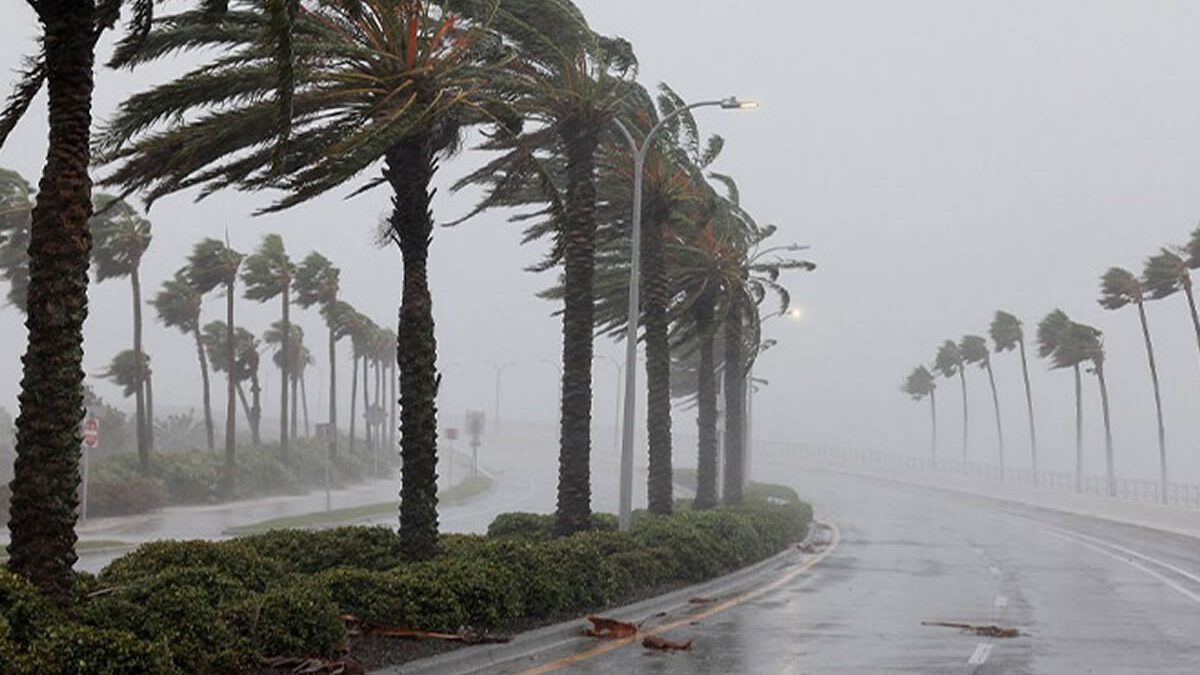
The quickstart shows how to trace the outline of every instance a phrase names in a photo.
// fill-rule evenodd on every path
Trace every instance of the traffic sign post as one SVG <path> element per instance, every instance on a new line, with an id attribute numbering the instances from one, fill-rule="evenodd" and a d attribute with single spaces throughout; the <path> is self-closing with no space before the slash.
<path id="1" fill-rule="evenodd" d="M 480 441 L 485 429 L 485 412 L 473 410 L 467 412 L 466 423 L 467 431 L 471 438 L 472 458 L 472 476 L 478 476 L 478 452 Z"/>
<path id="2" fill-rule="evenodd" d="M 82 445 L 81 450 L 83 466 L 82 474 L 81 507 L 81 522 L 87 522 L 88 498 L 89 466 L 90 454 L 99 447 L 99 433 L 100 427 L 98 418 L 93 417 L 86 417 L 82 425 Z"/>

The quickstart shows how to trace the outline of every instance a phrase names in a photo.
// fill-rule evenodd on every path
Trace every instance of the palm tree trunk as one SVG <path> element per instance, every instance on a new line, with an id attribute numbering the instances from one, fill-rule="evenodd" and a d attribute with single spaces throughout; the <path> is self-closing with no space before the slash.
<path id="1" fill-rule="evenodd" d="M 1076 405 L 1076 457 L 1075 484 L 1076 492 L 1082 492 L 1083 460 L 1083 418 L 1082 395 L 1082 382 L 1080 365 L 1076 364 L 1074 368 L 1075 401 Z"/>
<path id="2" fill-rule="evenodd" d="M 246 396 L 244 388 L 241 382 L 239 381 L 236 386 L 237 397 L 242 407 L 243 413 L 249 426 L 253 429 L 254 421 L 254 412 Z"/>
<path id="3" fill-rule="evenodd" d="M 290 286 L 285 284 L 281 296 L 282 330 L 282 342 L 281 346 L 282 354 L 280 388 L 281 411 L 280 418 L 280 457 L 285 467 L 289 464 L 289 380 L 291 376 L 290 362 L 291 358 L 290 347 L 291 338 L 290 309 Z"/>
<path id="4" fill-rule="evenodd" d="M 694 312 L 699 341 L 698 392 L 698 436 L 697 483 L 694 509 L 707 509 L 717 506 L 717 404 L 714 332 L 714 297 L 710 292 L 697 300 Z"/>
<path id="5" fill-rule="evenodd" d="M 1159 380 L 1154 349 L 1148 325 L 1147 316 L 1143 302 L 1137 302 L 1139 314 L 1153 387 L 1156 410 L 1156 415 L 1160 461 L 1160 498 L 1163 503 L 1167 503 L 1168 477 L 1166 451 L 1166 441 L 1164 420 Z"/>
<path id="6" fill-rule="evenodd" d="M 208 450 L 212 451 L 215 447 L 214 430 L 211 403 L 211 387 L 207 357 L 199 327 L 199 321 L 193 328 L 193 335 L 196 345 L 202 376 L 203 403 L 207 444 Z"/>
<path id="7" fill-rule="evenodd" d="M 370 377 L 368 356 L 364 355 L 362 361 L 362 390 L 364 417 L 364 434 L 366 441 L 366 447 L 372 450 L 375 446 L 375 436 L 373 426 L 371 422 L 371 413 L 372 407 L 369 392 L 369 385 Z"/>
<path id="8" fill-rule="evenodd" d="M 251 432 L 253 446 L 257 447 L 261 446 L 261 429 L 260 429 L 262 417 L 261 394 L 261 388 L 257 368 L 250 373 L 251 385 L 251 395 L 252 403 L 249 418 L 249 424 Z"/>
<path id="9" fill-rule="evenodd" d="M 338 405 L 336 367 L 337 358 L 336 349 L 336 331 L 332 322 L 329 326 L 329 333 L 328 354 L 330 371 L 329 390 L 329 403 L 328 422 L 331 428 L 331 433 L 328 443 L 328 452 L 331 463 L 337 457 L 338 443 L 337 439 L 338 435 L 337 411 Z"/>
<path id="10" fill-rule="evenodd" d="M 1022 338 L 1019 343 L 1023 380 L 1027 404 L 1027 411 L 1031 444 L 1031 455 L 1033 483 L 1036 487 L 1038 483 L 1038 452 L 1035 419 L 1025 342 Z"/>
<path id="11" fill-rule="evenodd" d="M 644 294 L 643 299 L 647 384 L 648 476 L 648 508 L 651 513 L 671 514 L 673 504 L 670 378 L 670 353 L 669 349 L 667 307 L 671 291 L 667 278 L 663 226 L 664 215 L 652 206 L 643 222 L 642 269 Z"/>
<path id="12" fill-rule="evenodd" d="M 566 149 L 567 173 L 566 215 L 562 242 L 564 261 L 563 358 L 562 365 L 559 473 L 555 533 L 564 536 L 591 528 L 590 474 L 593 338 L 596 215 L 595 154 L 598 144 L 598 130 L 583 121 L 564 127 L 563 140 Z"/>
<path id="13" fill-rule="evenodd" d="M 397 333 L 400 377 L 402 481 L 400 512 L 401 556 L 407 560 L 426 560 L 437 554 L 438 547 L 437 480 L 437 395 L 439 383 L 435 329 L 428 277 L 428 256 L 433 227 L 430 185 L 437 168 L 434 149 L 429 138 L 414 138 L 396 145 L 388 151 L 384 173 L 394 192 L 390 229 L 399 246 L 403 260 L 403 286 Z"/>
<path id="14" fill-rule="evenodd" d="M 93 3 L 89 0 L 60 0 L 34 5 L 44 26 L 43 49 L 46 58 L 49 119 L 49 147 L 31 223 L 27 309 L 28 344 L 23 364 L 9 527 L 8 568 L 28 579 L 59 606 L 68 606 L 72 600 L 75 531 L 83 406 L 82 331 L 87 314 L 87 294 L 91 239 L 87 221 L 91 214 L 91 184 L 88 172 L 93 76 Z"/>
<path id="15" fill-rule="evenodd" d="M 135 396 L 135 425 L 139 472 L 142 476 L 149 474 L 150 454 L 149 426 L 147 410 L 144 354 L 142 348 L 142 334 L 140 280 L 136 267 L 131 273 L 133 332 L 134 353 L 137 365 Z"/>
<path id="16" fill-rule="evenodd" d="M 294 375 L 289 375 L 289 386 L 291 402 L 289 439 L 293 439 L 297 437 L 298 433 L 298 392 L 297 388 L 298 376 Z"/>
<path id="17" fill-rule="evenodd" d="M 151 368 L 147 364 L 145 367 L 145 379 L 144 384 L 146 395 L 146 418 L 148 446 L 151 458 L 155 449 L 154 436 L 154 424 L 155 418 L 154 414 L 153 375 Z M 148 361 L 148 356 L 143 355 L 143 359 Z"/>
<path id="18" fill-rule="evenodd" d="M 958 370 L 960 377 L 962 397 L 963 423 L 962 445 L 963 463 L 967 462 L 968 458 L 969 430 L 969 417 L 967 392 L 967 388 L 965 380 L 965 368 L 960 366 Z"/>
<path id="19" fill-rule="evenodd" d="M 302 407 L 304 422 L 304 437 L 309 438 L 310 436 L 310 429 L 309 414 L 307 402 L 306 385 L 306 380 L 302 372 L 299 378 L 301 405 Z"/>
<path id="20" fill-rule="evenodd" d="M 931 467 L 937 469 L 937 415 L 936 392 L 931 388 L 929 397 L 931 404 Z"/>
<path id="21" fill-rule="evenodd" d="M 1193 284 L 1190 275 L 1185 275 L 1183 281 L 1183 288 L 1189 305 L 1190 313 L 1197 339 L 1198 348 L 1200 346 L 1200 314 L 1198 314 L 1197 307 L 1194 295 Z"/>
<path id="22" fill-rule="evenodd" d="M 349 451 L 353 454 L 355 448 L 356 438 L 357 404 L 357 381 L 358 375 L 357 360 L 357 356 L 352 356 L 352 380 L 350 388 L 351 397 L 350 408 L 349 437 Z"/>
<path id="23" fill-rule="evenodd" d="M 743 503 L 744 473 L 744 449 L 743 416 L 744 412 L 746 375 L 744 367 L 742 316 L 737 304 L 733 304 L 729 310 L 725 325 L 724 348 L 724 388 L 726 412 L 726 423 L 724 436 L 725 458 L 723 485 L 723 503 L 727 506 L 737 506 Z"/>
<path id="24" fill-rule="evenodd" d="M 989 379 L 989 383 L 993 400 L 996 426 L 998 438 L 999 456 L 999 464 L 1001 480 L 1004 481 L 1005 471 L 1005 444 L 997 388 L 991 363 L 990 358 L 984 362 L 986 370 Z"/>
<path id="25" fill-rule="evenodd" d="M 1107 385 L 1103 365 L 1095 364 L 1095 371 L 1101 395 L 1102 411 L 1105 431 L 1106 451 L 1106 479 L 1107 493 L 1110 497 L 1116 495 L 1113 439 L 1111 429 L 1110 406 Z"/>
<path id="26" fill-rule="evenodd" d="M 227 307 L 226 334 L 227 393 L 225 440 L 225 452 L 222 481 L 222 491 L 227 498 L 232 498 L 236 489 L 236 382 L 236 371 L 234 320 L 235 289 L 233 279 L 226 282 Z"/>

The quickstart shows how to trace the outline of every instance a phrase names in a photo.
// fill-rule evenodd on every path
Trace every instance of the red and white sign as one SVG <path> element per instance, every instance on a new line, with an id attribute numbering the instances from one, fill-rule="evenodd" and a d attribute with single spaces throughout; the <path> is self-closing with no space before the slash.
<path id="1" fill-rule="evenodd" d="M 96 449 L 99 445 L 99 431 L 100 427 L 98 418 L 92 417 L 87 417 L 83 423 L 83 445 L 89 449 Z"/>
<path id="2" fill-rule="evenodd" d="M 458 437 L 458 428 L 446 428 L 445 431 L 446 438 L 449 440 L 456 440 Z"/>

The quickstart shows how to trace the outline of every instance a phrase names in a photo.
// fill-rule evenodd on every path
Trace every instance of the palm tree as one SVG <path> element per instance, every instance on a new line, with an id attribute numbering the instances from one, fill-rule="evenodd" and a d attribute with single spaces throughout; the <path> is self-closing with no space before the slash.
<path id="1" fill-rule="evenodd" d="M 337 410 L 336 361 L 337 324 L 330 309 L 337 303 L 340 286 L 340 270 L 326 258 L 317 252 L 311 252 L 298 266 L 295 279 L 296 303 L 305 309 L 317 306 L 322 314 L 328 330 L 328 358 L 330 370 L 328 423 L 332 429 L 329 440 L 328 450 L 331 461 L 337 455 Z"/>
<path id="2" fill-rule="evenodd" d="M 931 406 L 932 429 L 931 434 L 931 456 L 932 466 L 936 469 L 937 461 L 937 420 L 936 397 L 936 380 L 932 373 L 924 366 L 918 366 L 908 375 L 900 389 L 917 401 L 929 398 Z"/>
<path id="3" fill-rule="evenodd" d="M 975 335 L 969 335 L 963 337 L 959 345 L 960 352 L 964 364 L 978 364 L 980 368 L 987 372 L 991 392 L 993 400 L 996 425 L 998 438 L 1000 475 L 1003 481 L 1005 472 L 1005 444 L 997 389 L 991 362 L 990 354 L 985 338 Z"/>
<path id="4" fill-rule="evenodd" d="M 1149 292 L 1151 299 L 1162 299 L 1182 290 L 1187 301 L 1198 344 L 1200 347 L 1200 315 L 1198 315 L 1190 269 L 1200 267 L 1200 227 L 1193 234 L 1189 247 L 1177 251 L 1164 247 L 1159 254 L 1148 259 L 1145 265 L 1143 277 L 1145 289 Z"/>
<path id="5" fill-rule="evenodd" d="M 1083 439 L 1083 422 L 1081 366 L 1089 357 L 1080 340 L 1081 332 L 1074 328 L 1076 324 L 1060 309 L 1056 309 L 1041 320 L 1038 325 L 1037 336 L 1040 358 L 1050 358 L 1054 369 L 1071 368 L 1074 376 L 1076 412 L 1076 473 L 1075 477 L 1076 491 L 1082 491 Z"/>
<path id="6" fill-rule="evenodd" d="M 287 254 L 282 238 L 277 234 L 267 234 L 254 254 L 246 256 L 241 274 L 245 298 L 262 303 L 280 297 L 281 305 L 281 328 L 278 334 L 282 340 L 279 351 L 283 360 L 280 366 L 280 457 L 286 467 L 289 462 L 289 402 L 288 389 L 292 371 L 288 360 L 293 354 L 288 342 L 292 333 L 290 329 L 290 295 L 295 268 Z"/>
<path id="7" fill-rule="evenodd" d="M 355 438 L 355 427 L 358 417 L 356 407 L 358 393 L 359 361 L 366 362 L 371 352 L 371 337 L 378 328 L 377 324 L 366 316 L 356 313 L 348 327 L 348 334 L 351 340 L 352 361 L 351 408 L 350 446 L 353 450 Z M 363 372 L 363 399 L 364 439 L 368 449 L 371 443 L 369 426 L 365 423 L 366 413 L 369 403 L 366 398 L 366 369 L 364 365 Z"/>
<path id="8" fill-rule="evenodd" d="M 969 421 L 965 372 L 962 353 L 958 345 L 952 341 L 947 340 L 939 349 L 935 358 L 933 369 L 936 373 L 948 379 L 958 376 L 960 380 L 962 393 L 963 425 L 963 439 L 962 443 L 963 461 L 967 460 L 968 455 Z"/>
<path id="9" fill-rule="evenodd" d="M 133 354 L 146 358 L 143 342 L 142 299 L 140 275 L 140 263 L 151 242 L 151 224 L 124 201 L 108 195 L 98 194 L 95 198 L 95 215 L 89 221 L 93 239 L 92 256 L 95 264 L 96 282 L 101 283 L 109 279 L 128 277 L 131 283 L 133 307 Z M 153 408 L 150 385 L 151 379 L 148 371 L 138 377 L 135 395 L 137 444 L 140 472 L 144 475 L 150 470 L 150 456 L 153 449 Z"/>
<path id="10" fill-rule="evenodd" d="M 1101 278 L 1101 292 L 1100 305 L 1109 310 L 1118 310 L 1130 304 L 1136 305 L 1143 336 L 1154 395 L 1160 459 L 1160 498 L 1165 503 L 1167 499 L 1168 479 L 1166 456 L 1166 439 L 1159 379 L 1154 349 L 1148 325 L 1147 316 L 1144 304 L 1145 294 L 1142 281 L 1129 271 L 1118 267 L 1112 267 Z M 1103 367 L 1097 366 L 1097 376 L 1101 375 Z"/>
<path id="11" fill-rule="evenodd" d="M 260 397 L 261 389 L 259 378 L 259 342 L 257 337 L 244 328 L 236 327 L 233 333 L 233 347 L 229 350 L 228 335 L 228 325 L 222 321 L 212 321 L 204 326 L 203 338 L 213 369 L 217 372 L 224 372 L 232 375 L 235 381 L 236 395 L 242 406 L 243 412 L 251 431 L 253 444 L 257 447 L 261 444 L 260 427 L 262 412 Z M 247 380 L 250 384 L 251 396 L 247 398 L 243 385 Z M 231 352 L 234 359 L 231 367 L 228 359 Z"/>
<path id="12" fill-rule="evenodd" d="M 182 333 L 192 336 L 196 347 L 202 377 L 203 403 L 207 445 L 209 451 L 215 448 L 214 429 L 211 405 L 211 391 L 208 365 L 201 330 L 201 317 L 202 295 L 190 284 L 186 268 L 178 270 L 174 277 L 164 283 L 161 289 L 150 302 L 156 310 L 160 321 L 166 326 L 178 329 Z"/>
<path id="13" fill-rule="evenodd" d="M 1032 472 L 1034 485 L 1038 483 L 1038 455 L 1037 440 L 1032 393 L 1030 383 L 1025 340 L 1022 322 L 1015 316 L 1007 312 L 997 311 L 989 330 L 996 352 L 1001 353 L 1018 349 L 1020 354 L 1023 380 L 1026 397 L 1031 447 Z"/>
<path id="14" fill-rule="evenodd" d="M 352 337 L 357 327 L 360 315 L 348 302 L 337 300 L 321 308 L 321 314 L 327 325 L 331 330 L 333 349 L 331 349 L 331 357 L 336 357 L 336 343 L 348 337 Z M 353 397 L 354 386 L 351 386 L 352 400 L 350 419 L 350 451 L 354 449 L 354 422 Z M 331 384 L 331 395 L 336 395 L 336 384 Z M 336 437 L 338 427 L 334 425 L 333 432 Z M 336 407 L 336 401 L 330 405 Z"/>
<path id="15" fill-rule="evenodd" d="M 298 392 L 296 388 L 305 368 L 313 357 L 303 345 L 304 333 L 302 327 L 289 323 L 285 324 L 282 320 L 274 323 L 263 335 L 263 342 L 275 348 L 271 361 L 280 369 L 281 379 L 286 379 L 292 385 L 289 404 L 291 408 L 290 415 L 291 425 L 288 432 L 291 437 L 296 437 L 298 422 L 296 414 L 298 405 Z"/>
<path id="16" fill-rule="evenodd" d="M 271 81 L 273 54 L 259 40 L 261 21 L 254 12 L 231 12 L 217 31 L 204 16 L 184 16 L 152 32 L 151 41 L 202 49 L 212 47 L 237 55 L 219 70 L 209 66 L 126 101 L 100 145 L 110 157 L 124 160 L 109 181 L 157 196 L 202 183 L 212 190 L 231 185 L 247 189 L 282 187 L 289 194 L 267 210 L 283 210 L 339 187 L 383 159 L 383 174 L 362 189 L 388 184 L 393 194 L 393 212 L 388 221 L 388 239 L 399 247 L 403 260 L 403 287 L 397 344 L 401 385 L 404 470 L 400 519 L 403 557 L 414 560 L 431 558 L 437 551 L 436 468 L 436 345 L 427 264 L 433 222 L 431 185 L 440 158 L 456 150 L 463 127 L 481 118 L 479 112 L 487 103 L 484 85 L 496 68 L 508 62 L 506 51 L 490 31 L 459 20 L 435 2 L 424 0 L 362 0 L 351 3 L 320 3 L 294 15 L 296 72 L 302 72 L 287 121 L 294 138 L 283 149 L 272 142 L 278 134 L 275 108 L 259 94 Z M 148 131 L 163 120 L 174 126 L 157 134 Z M 175 56 L 173 48 L 157 51 L 153 57 Z M 191 122 L 177 123 L 192 113 L 202 113 Z M 248 0 L 236 4 L 256 9 L 258 5 Z"/>
<path id="17" fill-rule="evenodd" d="M 24 313 L 29 279 L 28 255 L 30 223 L 35 204 L 31 186 L 16 172 L 0 168 L 0 278 L 9 283 L 7 295 L 8 303 Z"/>
<path id="18" fill-rule="evenodd" d="M 131 350 L 125 350 L 115 355 L 109 365 L 99 376 L 110 380 L 115 384 L 122 388 L 123 395 L 127 398 L 143 391 L 145 382 L 150 373 L 149 357 Z"/>
<path id="19" fill-rule="evenodd" d="M 235 288 L 239 270 L 244 256 L 218 240 L 209 238 L 196 244 L 188 261 L 187 271 L 189 283 L 202 295 L 223 287 L 226 297 L 226 313 L 225 362 L 231 364 L 236 361 L 234 350 L 235 346 L 234 323 Z M 225 443 L 225 460 L 222 478 L 222 489 L 227 496 L 232 496 L 236 489 L 236 381 L 235 369 L 231 368 L 227 372 L 227 392 Z"/>
<path id="20" fill-rule="evenodd" d="M 1101 397 L 1103 422 L 1105 431 L 1106 482 L 1108 496 L 1116 496 L 1113 441 L 1111 427 L 1110 403 L 1104 367 L 1105 357 L 1101 330 L 1082 324 L 1076 323 L 1072 325 L 1069 340 L 1072 345 L 1067 351 L 1076 350 L 1083 354 L 1086 360 L 1092 364 L 1091 372 L 1096 375 Z"/>

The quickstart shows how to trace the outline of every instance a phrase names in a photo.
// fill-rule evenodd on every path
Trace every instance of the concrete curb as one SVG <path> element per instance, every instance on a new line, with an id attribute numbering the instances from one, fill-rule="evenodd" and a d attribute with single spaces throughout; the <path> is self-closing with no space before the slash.
<path id="1" fill-rule="evenodd" d="M 583 616 L 517 635 L 510 643 L 462 648 L 433 657 L 374 671 L 369 675 L 460 675 L 479 672 L 572 643 L 593 644 L 596 640 L 582 636 Z M 689 606 L 688 599 L 695 597 L 712 597 L 732 595 L 761 583 L 767 577 L 772 577 L 782 568 L 798 561 L 798 548 L 811 542 L 818 528 L 816 521 L 810 521 L 804 540 L 767 559 L 718 578 L 635 603 L 603 612 L 606 617 L 633 623 L 638 623 L 659 613 L 675 611 Z"/>

